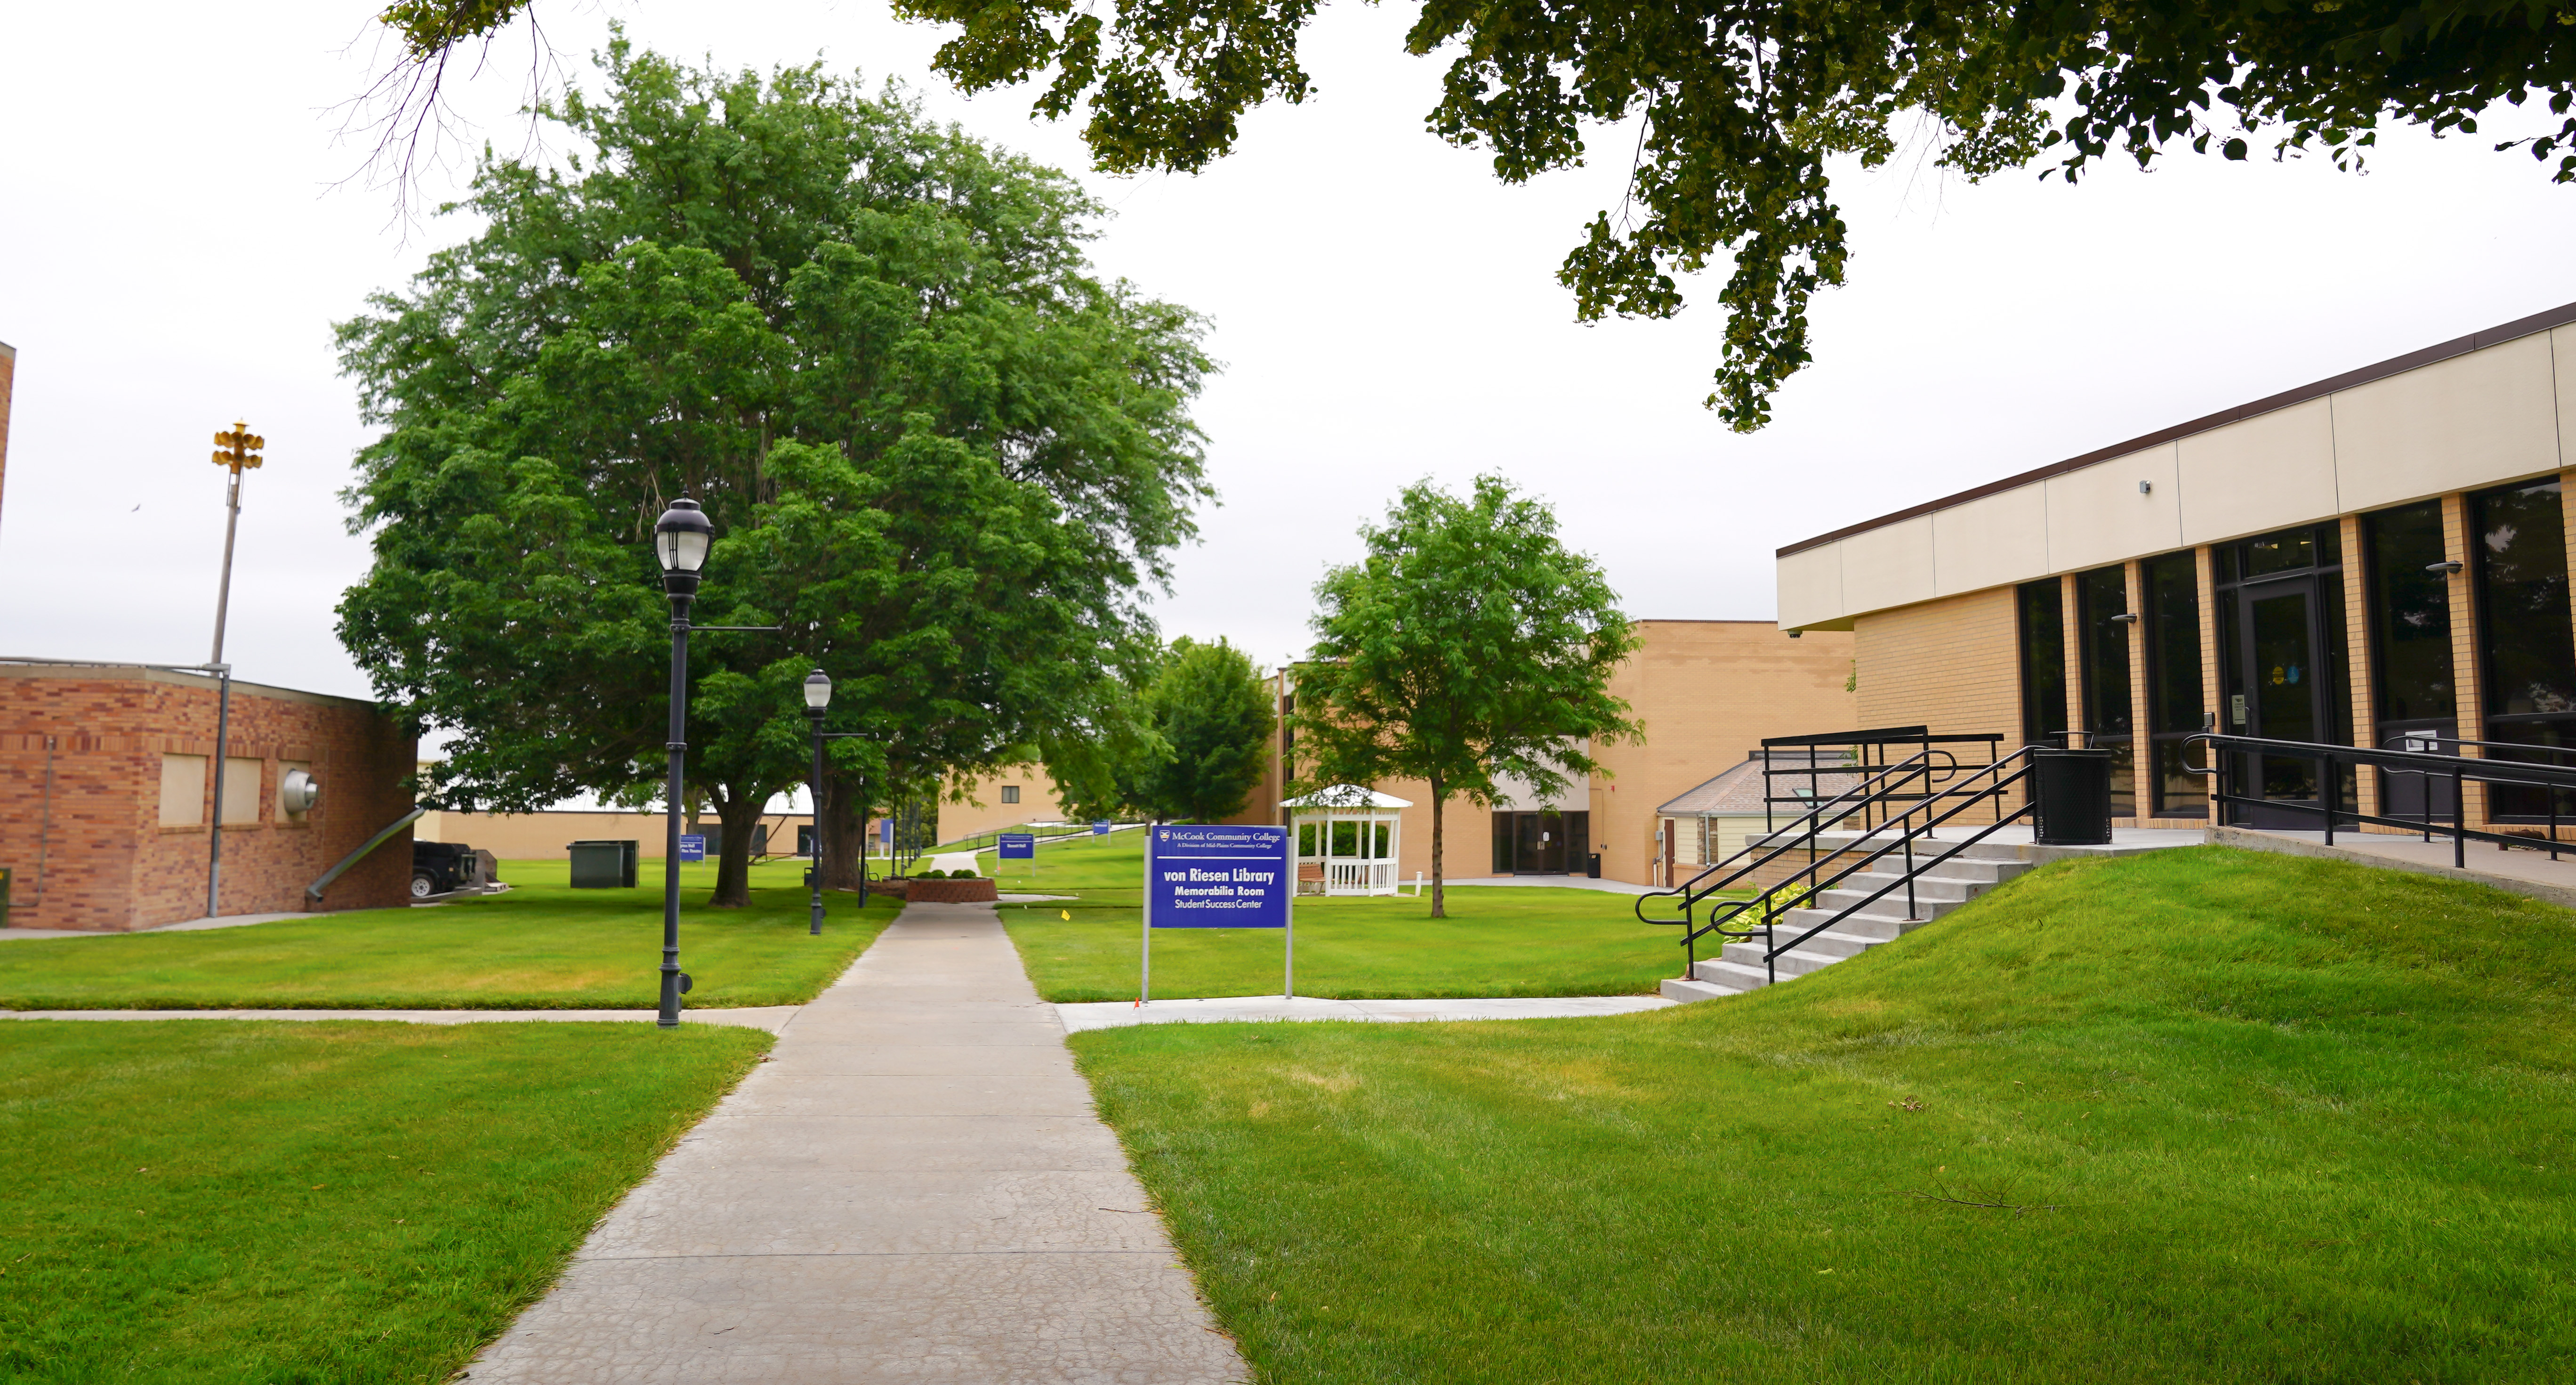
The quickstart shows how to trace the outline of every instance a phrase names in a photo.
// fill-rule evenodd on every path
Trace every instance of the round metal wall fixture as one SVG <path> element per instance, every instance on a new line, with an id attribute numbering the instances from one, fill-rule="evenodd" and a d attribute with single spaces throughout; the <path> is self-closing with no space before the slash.
<path id="1" fill-rule="evenodd" d="M 280 789 L 281 806 L 287 814 L 301 815 L 310 811 L 317 805 L 321 791 L 318 781 L 303 769 L 288 769 L 283 776 Z"/>

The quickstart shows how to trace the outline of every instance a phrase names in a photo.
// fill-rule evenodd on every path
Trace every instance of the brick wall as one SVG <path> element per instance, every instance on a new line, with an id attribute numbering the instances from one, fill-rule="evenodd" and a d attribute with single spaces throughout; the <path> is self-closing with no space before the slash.
<path id="1" fill-rule="evenodd" d="M 1923 725 L 1935 734 L 2002 734 L 1998 755 L 2020 748 L 2022 729 L 2016 588 L 2001 587 L 1860 617 L 1854 627 L 1859 725 L 1868 728 Z M 1954 750 L 1963 764 L 1983 762 L 1983 749 L 1968 747 Z M 2069 672 L 2070 715 L 2080 706 L 2080 686 Z M 1957 820 L 1992 820 L 1980 809 L 1973 809 Z M 2073 594 L 2064 597 L 2071 620 Z"/>
<path id="2" fill-rule="evenodd" d="M 1610 689 L 1644 725 L 1644 740 L 1594 750 L 1611 776 L 1592 780 L 1589 797 L 1591 845 L 1603 858 L 1603 877 L 1633 883 L 1655 882 L 1657 807 L 1739 763 L 1765 738 L 1856 729 L 1855 698 L 1845 687 L 1854 674 L 1855 637 L 1840 632 L 1814 631 L 1790 640 L 1773 621 L 1638 621 L 1641 649 L 1614 675 Z"/>
<path id="3" fill-rule="evenodd" d="M 0 863 L 15 870 L 10 924 L 21 927 L 127 930 L 183 921 L 205 914 L 218 697 L 215 679 L 160 671 L 48 665 L 0 668 Z M 298 911 L 310 907 L 304 887 L 412 807 L 404 779 L 412 772 L 415 746 L 368 702 L 235 683 L 226 759 L 253 762 L 259 778 L 253 822 L 225 824 L 220 914 Z M 320 908 L 389 907 L 407 898 L 410 836 L 406 829 L 332 884 Z M 171 754 L 209 757 L 194 825 L 163 826 L 160 800 L 163 757 Z M 279 796 L 284 771 L 305 766 L 323 788 L 318 806 L 298 819 L 281 811 Z"/>

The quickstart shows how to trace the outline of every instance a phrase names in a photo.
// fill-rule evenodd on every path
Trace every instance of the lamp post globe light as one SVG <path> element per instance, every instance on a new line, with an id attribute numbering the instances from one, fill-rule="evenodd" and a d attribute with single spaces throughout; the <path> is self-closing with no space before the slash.
<path id="1" fill-rule="evenodd" d="M 809 874 L 811 900 L 809 935 L 820 936 L 824 915 L 822 887 L 824 856 L 821 805 L 824 769 L 824 742 L 823 721 L 831 699 L 832 685 L 828 675 L 817 667 L 804 681 L 803 690 L 812 734 L 813 766 L 810 784 L 811 814 Z"/>
<path id="2" fill-rule="evenodd" d="M 689 612 L 711 544 L 713 525 L 694 500 L 676 499 L 655 524 L 655 546 L 670 607 L 671 652 L 667 754 L 664 930 L 657 1025 L 671 1029 L 679 1024 L 680 998 L 690 984 L 678 966 L 679 884 L 681 816 L 684 789 L 686 682 Z"/>

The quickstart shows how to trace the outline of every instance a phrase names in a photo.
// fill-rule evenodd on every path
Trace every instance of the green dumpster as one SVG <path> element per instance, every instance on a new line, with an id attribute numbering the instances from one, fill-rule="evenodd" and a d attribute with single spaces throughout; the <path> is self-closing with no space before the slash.
<path id="1" fill-rule="evenodd" d="M 638 842 L 634 840 L 590 840 L 569 843 L 570 883 L 573 888 L 634 888 L 637 882 Z"/>

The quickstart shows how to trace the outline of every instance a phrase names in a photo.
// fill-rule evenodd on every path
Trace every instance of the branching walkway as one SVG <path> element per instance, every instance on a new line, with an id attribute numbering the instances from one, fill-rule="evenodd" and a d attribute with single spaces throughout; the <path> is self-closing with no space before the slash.
<path id="1" fill-rule="evenodd" d="M 471 1382 L 564 1382 L 598 1385 L 759 1382 L 1108 1382 L 1158 1385 L 1241 1380 L 1248 1374 L 1229 1341 L 1217 1332 L 1072 1064 L 1053 1008 L 1038 1000 L 991 906 L 910 906 L 839 982 L 794 1017 L 765 1063 L 599 1225 L 558 1286 L 472 1367 Z"/>

